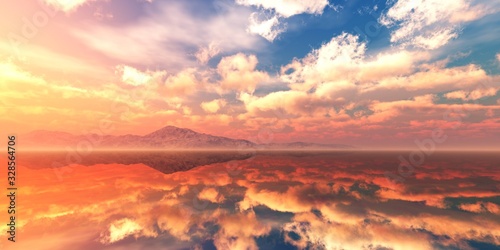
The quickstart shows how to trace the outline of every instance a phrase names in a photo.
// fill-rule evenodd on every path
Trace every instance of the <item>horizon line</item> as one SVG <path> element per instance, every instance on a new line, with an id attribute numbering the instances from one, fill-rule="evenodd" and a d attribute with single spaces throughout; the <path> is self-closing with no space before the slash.
<path id="1" fill-rule="evenodd" d="M 90 150 L 86 150 L 82 153 L 101 152 L 127 152 L 131 151 L 140 152 L 177 152 L 182 151 L 205 152 L 215 151 L 228 152 L 264 152 L 268 151 L 271 152 L 288 151 L 292 152 L 294 151 L 329 152 L 342 151 L 365 152 L 407 152 L 420 151 L 424 153 L 431 154 L 434 152 L 499 152 L 500 148 L 442 148 L 427 151 L 417 148 L 403 148 L 399 147 L 395 148 L 390 147 L 384 148 L 362 148 L 358 147 L 354 148 L 264 148 L 260 147 L 252 148 L 253 147 L 245 148 L 173 148 L 133 147 L 95 147 Z M 76 149 L 68 146 L 66 147 L 21 147 L 22 151 L 27 152 L 61 152 L 76 151 Z"/>

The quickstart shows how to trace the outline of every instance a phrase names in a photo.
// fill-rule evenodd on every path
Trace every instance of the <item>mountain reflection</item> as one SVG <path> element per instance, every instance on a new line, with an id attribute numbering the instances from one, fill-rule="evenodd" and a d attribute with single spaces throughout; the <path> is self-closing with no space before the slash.
<path id="1" fill-rule="evenodd" d="M 67 166 L 75 163 L 88 166 L 99 164 L 119 164 L 123 165 L 142 164 L 157 170 L 165 174 L 168 174 L 180 171 L 186 171 L 195 167 L 216 163 L 227 162 L 233 160 L 243 160 L 251 157 L 256 154 L 251 151 L 134 151 L 99 151 L 92 153 L 91 158 L 65 152 L 40 152 L 28 154 L 23 160 L 24 165 L 30 168 L 44 168 L 51 167 L 55 168 Z"/>
<path id="2" fill-rule="evenodd" d="M 186 155 L 151 155 L 144 153 L 128 158 L 121 154 L 91 155 L 80 163 L 50 167 L 55 158 L 24 154 L 19 171 L 22 197 L 19 218 L 19 241 L 1 249 L 432 249 L 497 249 L 500 244 L 500 184 L 499 157 L 492 153 L 435 153 L 402 182 L 393 182 L 385 177 L 385 171 L 397 172 L 399 153 L 384 152 L 280 153 L 235 154 L 196 156 L 190 153 Z M 172 159 L 179 159 L 190 171 L 174 172 Z"/>

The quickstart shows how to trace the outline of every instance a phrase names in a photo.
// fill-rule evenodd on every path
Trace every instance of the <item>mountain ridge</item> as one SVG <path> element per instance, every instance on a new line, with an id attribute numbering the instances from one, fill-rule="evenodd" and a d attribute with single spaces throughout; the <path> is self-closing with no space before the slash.
<path id="1" fill-rule="evenodd" d="M 142 148 L 165 149 L 270 149 L 324 149 L 353 148 L 352 146 L 341 144 L 323 144 L 303 142 L 279 143 L 258 144 L 245 139 L 235 139 L 222 136 L 218 136 L 197 132 L 193 130 L 185 128 L 181 128 L 169 125 L 142 136 L 129 134 L 123 135 L 106 135 L 90 134 L 76 135 L 66 132 L 42 130 L 38 130 L 25 134 L 23 141 L 24 146 L 29 148 L 52 147 L 65 147 L 69 145 L 76 145 L 85 141 L 92 142 L 96 148 Z"/>

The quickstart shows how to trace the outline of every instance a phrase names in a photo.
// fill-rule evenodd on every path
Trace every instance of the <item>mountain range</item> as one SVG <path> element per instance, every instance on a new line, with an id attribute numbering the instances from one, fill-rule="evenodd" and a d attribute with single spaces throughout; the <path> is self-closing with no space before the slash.
<path id="1" fill-rule="evenodd" d="M 136 135 L 121 135 L 117 136 L 111 135 L 100 135 L 96 134 L 76 135 L 64 132 L 48 131 L 42 130 L 34 131 L 23 136 L 20 140 L 22 146 L 28 148 L 63 148 L 69 146 L 82 145 L 92 143 L 93 148 L 101 148 L 116 149 L 125 148 L 156 149 L 259 149 L 345 149 L 352 148 L 352 146 L 340 144 L 322 144 L 302 142 L 282 143 L 258 144 L 247 140 L 230 138 L 199 133 L 189 129 L 172 126 L 167 126 L 144 136 Z"/>

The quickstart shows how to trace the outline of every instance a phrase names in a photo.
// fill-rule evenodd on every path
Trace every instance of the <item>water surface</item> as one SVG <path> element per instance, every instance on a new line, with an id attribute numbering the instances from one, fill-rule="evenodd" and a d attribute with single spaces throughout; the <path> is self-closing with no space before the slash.
<path id="1" fill-rule="evenodd" d="M 397 173 L 400 155 L 407 156 L 405 152 L 347 152 L 272 152 L 268 153 L 174 152 L 108 152 L 94 153 L 77 159 L 62 153 L 19 153 L 18 235 L 16 244 L 3 243 L 2 249 L 76 250 L 99 249 L 386 249 L 500 249 L 500 157 L 495 153 L 467 153 L 439 152 L 429 157 L 409 176 L 396 183 L 384 175 L 387 171 Z"/>

